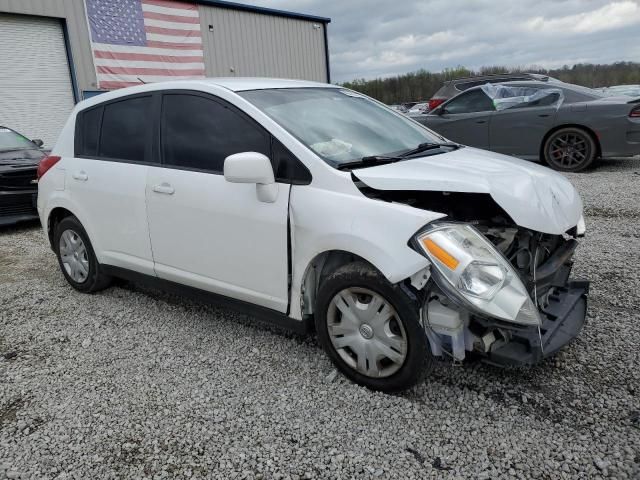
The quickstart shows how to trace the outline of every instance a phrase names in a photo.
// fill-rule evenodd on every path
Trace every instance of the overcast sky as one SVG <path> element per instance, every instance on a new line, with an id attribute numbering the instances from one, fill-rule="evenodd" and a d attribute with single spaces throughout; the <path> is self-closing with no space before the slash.
<path id="1" fill-rule="evenodd" d="M 330 17 L 329 35 L 332 81 L 341 82 L 358 78 L 371 78 L 399 74 L 423 68 L 433 71 L 460 65 L 471 68 L 490 65 L 555 67 L 583 62 L 608 63 L 621 60 L 640 61 L 640 0 L 354 0 L 240 0 L 244 3 Z"/>

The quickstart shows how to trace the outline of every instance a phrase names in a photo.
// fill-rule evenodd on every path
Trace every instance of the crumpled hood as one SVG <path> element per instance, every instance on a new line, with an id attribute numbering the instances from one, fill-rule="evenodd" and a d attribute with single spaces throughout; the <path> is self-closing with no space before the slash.
<path id="1" fill-rule="evenodd" d="M 577 191 L 564 176 L 548 168 L 512 157 L 469 147 L 465 147 L 451 152 L 356 170 L 352 174 L 371 188 L 382 190 L 411 190 L 480 193 L 488 193 L 510 216 L 520 226 L 540 232 L 551 234 L 562 234 L 577 224 L 582 214 L 582 202 Z"/>

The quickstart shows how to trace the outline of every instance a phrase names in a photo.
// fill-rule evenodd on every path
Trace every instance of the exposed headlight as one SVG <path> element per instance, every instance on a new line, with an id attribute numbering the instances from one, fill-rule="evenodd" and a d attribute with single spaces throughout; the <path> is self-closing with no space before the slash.
<path id="1" fill-rule="evenodd" d="M 531 325 L 540 325 L 540 318 L 537 309 L 517 273 L 500 252 L 481 234 L 470 224 L 437 224 L 417 235 L 416 240 L 421 249 L 431 261 L 438 274 L 434 278 L 446 282 L 442 287 L 456 295 L 480 313 L 489 316 L 516 323 Z"/>

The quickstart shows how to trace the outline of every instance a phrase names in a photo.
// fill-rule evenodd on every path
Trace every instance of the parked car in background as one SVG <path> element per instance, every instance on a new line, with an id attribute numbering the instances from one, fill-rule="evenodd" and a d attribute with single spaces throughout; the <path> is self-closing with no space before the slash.
<path id="1" fill-rule="evenodd" d="M 428 114 L 417 118 L 421 123 L 451 140 L 464 144 L 530 160 L 542 160 L 556 170 L 577 172 L 585 169 L 597 158 L 624 157 L 640 154 L 640 103 L 628 97 L 606 97 L 601 93 L 589 88 L 558 82 L 516 81 L 472 87 L 452 98 Z"/>
<path id="2" fill-rule="evenodd" d="M 598 89 L 606 96 L 627 96 L 640 99 L 640 85 L 617 85 Z"/>
<path id="3" fill-rule="evenodd" d="M 38 218 L 36 207 L 37 183 L 37 171 L 38 165 L 44 154 L 40 149 L 42 141 L 38 139 L 31 140 L 9 128 L 0 126 L 0 227 Z"/>
<path id="4" fill-rule="evenodd" d="M 433 110 L 447 100 L 470 88 L 489 83 L 501 83 L 507 81 L 519 81 L 534 80 L 543 81 L 556 80 L 544 75 L 529 73 L 507 73 L 505 74 L 491 74 L 479 76 L 459 78 L 445 82 L 441 88 L 436 92 L 428 102 L 429 106 L 429 110 Z"/>
<path id="5" fill-rule="evenodd" d="M 106 287 L 112 276 L 144 281 L 179 292 L 217 300 L 303 331 L 313 322 L 321 345 L 338 368 L 352 380 L 375 390 L 398 391 L 417 383 L 430 368 L 434 355 L 462 361 L 470 351 L 497 365 L 531 365 L 553 354 L 579 334 L 585 319 L 588 282 L 570 280 L 573 254 L 585 228 L 580 197 L 567 178 L 546 168 L 506 156 L 449 143 L 413 121 L 356 92 L 331 85 L 289 80 L 232 78 L 164 82 L 117 90 L 79 103 L 70 116 L 50 156 L 41 161 L 38 206 L 41 222 L 69 285 L 82 292 L 93 292 Z"/>
<path id="6" fill-rule="evenodd" d="M 405 114 L 409 111 L 408 110 L 404 105 L 398 104 L 392 104 L 394 105 L 389 105 L 389 109 L 390 108 L 395 111 Z"/>
<path id="7" fill-rule="evenodd" d="M 415 104 L 412 108 L 408 110 L 407 114 L 412 117 L 414 116 L 427 114 L 429 110 L 429 104 L 426 102 L 422 102 L 424 103 L 419 103 Z"/>
<path id="8" fill-rule="evenodd" d="M 402 103 L 402 105 L 407 111 L 414 107 L 417 104 L 421 102 L 413 101 L 411 102 L 406 102 Z"/>

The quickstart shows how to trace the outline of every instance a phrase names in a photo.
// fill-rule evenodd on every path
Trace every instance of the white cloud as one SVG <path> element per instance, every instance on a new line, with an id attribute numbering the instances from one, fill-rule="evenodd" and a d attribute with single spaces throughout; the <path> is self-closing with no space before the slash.
<path id="1" fill-rule="evenodd" d="M 640 5 L 634 1 L 613 2 L 593 11 L 575 14 L 557 18 L 547 18 L 540 16 L 529 19 L 524 24 L 526 29 L 536 32 L 570 34 L 588 34 L 606 30 L 612 30 L 627 26 L 640 24 Z"/>
<path id="2" fill-rule="evenodd" d="M 330 17 L 329 34 L 332 80 L 340 82 L 360 78 L 386 77 L 420 69 L 436 71 L 461 65 L 471 68 L 493 65 L 554 67 L 579 62 L 606 63 L 624 60 L 640 61 L 640 0 L 401 0 L 260 0 L 239 0 L 251 4 Z"/>

